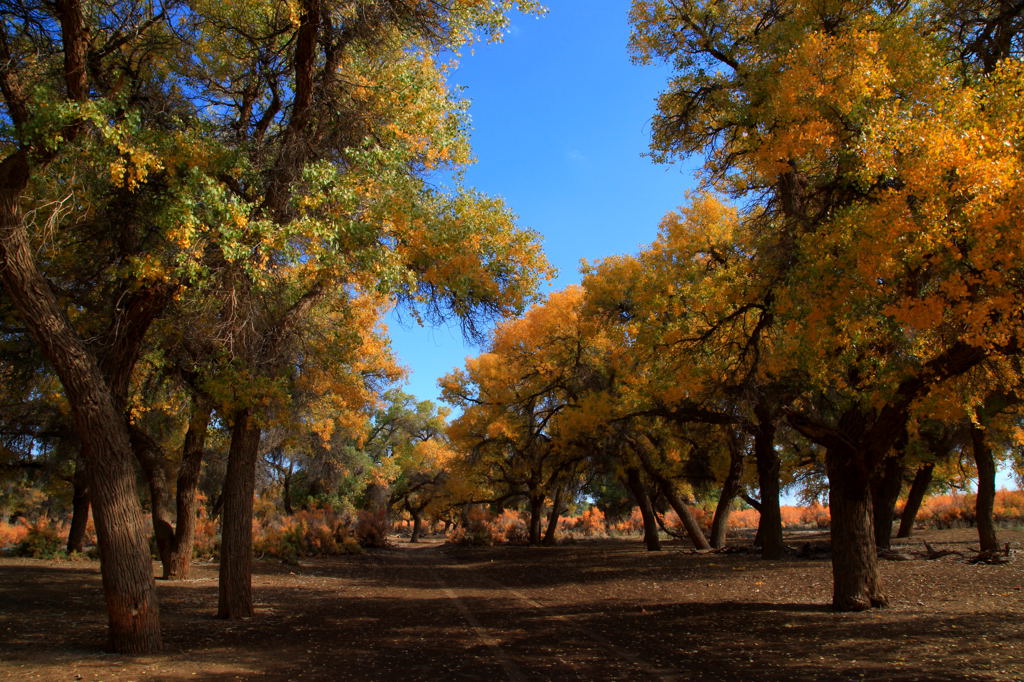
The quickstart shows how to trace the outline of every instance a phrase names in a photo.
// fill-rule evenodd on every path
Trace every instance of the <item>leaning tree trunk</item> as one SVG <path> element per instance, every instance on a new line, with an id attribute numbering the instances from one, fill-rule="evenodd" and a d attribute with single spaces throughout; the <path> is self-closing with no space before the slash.
<path id="1" fill-rule="evenodd" d="M 638 469 L 634 467 L 627 470 L 627 484 L 634 497 L 642 515 L 644 530 L 644 541 L 648 551 L 661 551 L 661 546 L 656 518 L 652 503 L 642 480 Z"/>
<path id="2" fill-rule="evenodd" d="M 892 528 L 895 516 L 895 505 L 901 492 L 904 469 L 901 455 L 894 454 L 886 459 L 880 470 L 876 471 L 871 481 L 871 492 L 873 515 L 873 523 L 876 547 L 880 549 L 889 549 L 891 545 Z"/>
<path id="3" fill-rule="evenodd" d="M 881 589 L 873 526 L 873 519 L 868 471 L 862 457 L 850 449 L 840 449 L 835 446 L 826 451 L 826 462 L 829 480 L 829 498 L 831 517 L 831 539 L 833 582 L 833 608 L 838 611 L 859 611 L 886 605 L 887 601 Z"/>
<path id="4" fill-rule="evenodd" d="M 73 481 L 72 516 L 68 535 L 67 548 L 68 553 L 76 552 L 80 553 L 84 551 L 84 547 L 90 506 L 90 501 L 87 476 L 84 464 L 79 456 L 77 461 Z"/>
<path id="5" fill-rule="evenodd" d="M 223 494 L 223 514 L 220 556 L 218 617 L 229 619 L 247 618 L 253 616 L 253 606 L 251 582 L 253 537 L 252 532 L 253 500 L 255 485 L 255 467 L 259 448 L 260 430 L 255 424 L 251 409 L 246 408 L 235 412 L 232 427 L 228 461 Z"/>
<path id="6" fill-rule="evenodd" d="M 781 460 L 775 448 L 776 425 L 768 407 L 760 404 L 754 409 L 759 421 L 755 433 L 754 446 L 760 493 L 760 516 L 758 534 L 760 538 L 763 559 L 776 559 L 784 556 L 785 548 L 783 538 L 780 499 L 780 476 Z"/>
<path id="7" fill-rule="evenodd" d="M 665 497 L 669 504 L 676 513 L 683 525 L 684 529 L 695 548 L 703 550 L 712 548 L 703 531 L 686 504 L 680 498 L 671 481 L 662 476 L 656 476 L 655 479 L 660 491 Z"/>
<path id="8" fill-rule="evenodd" d="M 741 491 L 741 480 L 743 473 L 744 459 L 743 448 L 736 437 L 735 433 L 729 433 L 730 462 L 727 475 L 725 479 L 714 515 L 711 530 L 710 544 L 714 549 L 725 547 L 728 528 L 728 521 L 733 503 Z"/>
<path id="9" fill-rule="evenodd" d="M 110 647 L 121 653 L 148 653 L 161 649 L 159 614 L 143 516 L 135 487 L 134 460 L 126 425 L 97 362 L 77 336 L 50 287 L 37 268 L 20 213 L 20 198 L 30 173 L 25 152 L 17 152 L 0 164 L 0 276 L 7 298 L 14 304 L 23 323 L 60 379 L 72 413 L 87 471 L 101 560 L 101 572 L 108 614 Z"/>
<path id="10" fill-rule="evenodd" d="M 641 447 L 637 452 L 647 474 L 655 483 L 679 518 L 689 538 L 696 549 L 704 550 L 712 548 L 699 525 L 687 506 L 680 498 L 671 480 L 661 473 L 657 469 L 646 455 Z"/>
<path id="11" fill-rule="evenodd" d="M 173 580 L 183 580 L 189 578 L 195 538 L 198 508 L 198 488 L 203 457 L 211 412 L 209 405 L 197 397 L 193 402 L 188 429 L 185 436 L 182 454 L 182 459 L 177 478 L 176 501 L 176 524 L 169 561 L 165 565 L 165 578 Z"/>
<path id="12" fill-rule="evenodd" d="M 994 519 L 995 484 L 996 468 L 991 449 L 986 439 L 984 430 L 975 424 L 971 424 L 972 449 L 978 473 L 978 478 L 976 502 L 976 520 L 979 537 L 980 549 L 982 553 L 993 553 L 999 549 Z"/>
<path id="13" fill-rule="evenodd" d="M 561 514 L 561 509 L 563 493 L 563 489 L 559 486 L 556 490 L 548 520 L 547 527 L 542 542 L 545 545 L 554 545 L 556 542 L 557 525 Z"/>
<path id="14" fill-rule="evenodd" d="M 897 534 L 897 538 L 909 538 L 911 534 L 917 516 L 930 483 L 935 465 L 934 463 L 927 463 L 918 468 L 910 488 L 900 521 L 900 525 Z"/>

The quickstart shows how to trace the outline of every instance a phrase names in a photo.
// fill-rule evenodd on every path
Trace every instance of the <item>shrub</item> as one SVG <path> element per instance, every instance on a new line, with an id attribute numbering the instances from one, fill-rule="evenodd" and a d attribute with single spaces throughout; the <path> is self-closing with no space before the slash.
<path id="1" fill-rule="evenodd" d="M 484 507 L 473 505 L 464 513 L 463 522 L 454 528 L 449 534 L 449 541 L 456 544 L 476 546 L 486 546 L 494 544 L 494 540 L 490 524 L 491 515 Z"/>
<path id="2" fill-rule="evenodd" d="M 0 550 L 15 549 L 24 541 L 29 529 L 26 524 L 21 522 L 12 523 L 0 522 Z"/>
<path id="3" fill-rule="evenodd" d="M 490 545 L 503 543 L 512 544 L 529 544 L 529 531 L 526 522 L 516 510 L 505 509 L 494 520 L 487 524 L 491 539 Z"/>
<path id="4" fill-rule="evenodd" d="M 391 529 L 386 510 L 360 510 L 358 516 L 355 533 L 359 543 L 362 547 L 386 547 L 388 544 L 387 537 Z"/>
<path id="5" fill-rule="evenodd" d="M 62 533 L 61 528 L 57 526 L 45 515 L 41 515 L 36 521 L 30 524 L 25 521 L 26 531 L 25 536 L 17 546 L 16 554 L 23 556 L 44 559 L 50 559 L 65 556 L 66 532 Z"/>
<path id="6" fill-rule="evenodd" d="M 302 510 L 290 516 L 266 514 L 262 520 L 254 520 L 254 550 L 259 554 L 272 556 L 293 562 L 304 556 L 358 553 L 359 542 L 355 536 L 350 519 L 329 509 Z"/>

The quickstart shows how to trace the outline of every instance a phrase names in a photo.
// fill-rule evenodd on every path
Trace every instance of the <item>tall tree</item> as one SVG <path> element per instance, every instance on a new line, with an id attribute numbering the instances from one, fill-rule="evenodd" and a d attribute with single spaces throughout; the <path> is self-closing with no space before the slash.
<path id="1" fill-rule="evenodd" d="M 832 516 L 834 607 L 841 610 L 865 609 L 886 603 L 877 572 L 869 490 L 871 477 L 903 433 L 915 402 L 947 379 L 965 374 L 991 354 L 1012 353 L 1018 348 L 1020 290 L 1012 276 L 1020 267 L 1019 107 L 1011 103 L 1023 73 L 1012 58 L 1020 43 L 1016 15 L 994 6 L 980 11 L 961 5 L 859 5 L 855 3 L 740 3 L 713 1 L 634 2 L 634 46 L 640 59 L 665 58 L 678 70 L 654 121 L 654 150 L 663 158 L 701 150 L 709 156 L 704 168 L 706 180 L 737 197 L 762 199 L 743 218 L 762 243 L 754 258 L 771 283 L 772 324 L 778 329 L 769 364 L 805 373 L 808 390 L 789 412 L 789 424 L 826 449 Z"/>

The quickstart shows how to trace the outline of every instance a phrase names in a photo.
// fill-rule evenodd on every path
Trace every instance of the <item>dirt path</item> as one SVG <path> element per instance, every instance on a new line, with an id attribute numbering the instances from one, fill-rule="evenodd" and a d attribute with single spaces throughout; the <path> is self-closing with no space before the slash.
<path id="1" fill-rule="evenodd" d="M 647 553 L 635 542 L 614 541 L 545 548 L 454 549 L 434 542 L 355 556 L 304 560 L 298 567 L 260 560 L 254 578 L 258 617 L 230 624 L 211 617 L 216 603 L 216 565 L 201 564 L 193 581 L 158 584 L 167 650 L 161 655 L 130 658 L 100 653 L 105 623 L 97 564 L 0 559 L 0 679 L 89 680 L 279 679 L 284 680 L 440 680 L 895 679 L 1024 679 L 1024 561 L 1002 566 L 974 566 L 952 556 L 935 561 L 884 562 L 883 570 L 893 607 L 864 614 L 832 614 L 826 609 L 831 577 L 825 559 L 766 562 L 752 556 L 693 554 L 677 546 L 660 553 Z M 971 541 L 948 532 L 934 541 L 961 548 Z"/>

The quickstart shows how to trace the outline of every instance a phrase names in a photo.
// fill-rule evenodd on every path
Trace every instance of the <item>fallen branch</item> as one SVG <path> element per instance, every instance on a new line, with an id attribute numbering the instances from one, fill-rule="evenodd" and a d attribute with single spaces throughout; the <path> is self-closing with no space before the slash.
<path id="1" fill-rule="evenodd" d="M 956 555 L 961 557 L 965 556 L 961 552 L 954 550 L 936 550 L 926 541 L 923 542 L 926 550 L 926 559 L 933 560 L 950 555 Z"/>

